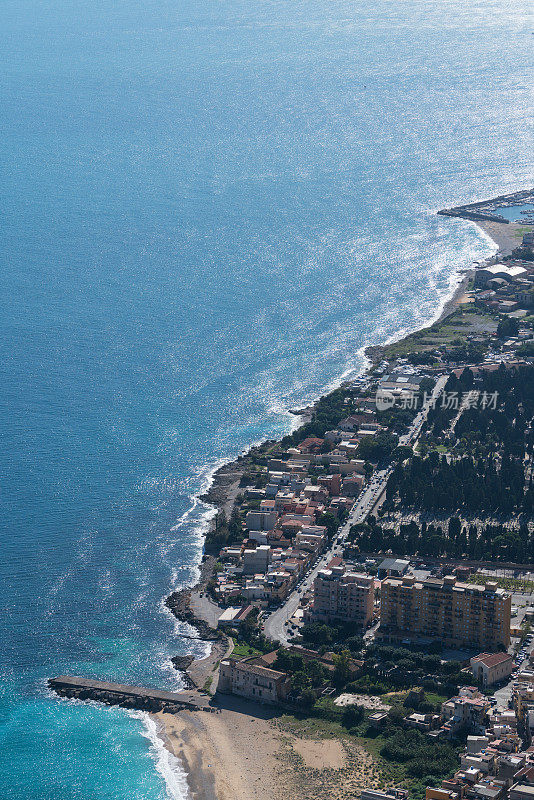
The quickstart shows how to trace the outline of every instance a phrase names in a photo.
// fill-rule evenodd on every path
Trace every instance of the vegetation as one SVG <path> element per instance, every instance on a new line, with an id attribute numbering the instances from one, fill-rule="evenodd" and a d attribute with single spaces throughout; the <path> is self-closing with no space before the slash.
<path id="1" fill-rule="evenodd" d="M 245 642 L 239 642 L 234 637 L 234 647 L 232 652 L 229 658 L 240 658 L 256 656 L 262 655 L 262 651 L 252 646 Z"/>
<path id="2" fill-rule="evenodd" d="M 507 369 L 502 365 L 497 371 L 483 373 L 476 380 L 471 370 L 465 369 L 459 379 L 451 375 L 444 394 L 457 399 L 455 404 L 438 405 L 428 413 L 426 436 L 417 453 L 402 452 L 389 479 L 380 523 L 370 517 L 365 524 L 353 527 L 350 536 L 351 545 L 363 552 L 378 552 L 386 547 L 396 554 L 419 554 L 423 556 L 463 557 L 519 563 L 530 562 L 534 559 L 534 534 L 529 523 L 534 511 L 534 491 L 532 465 L 534 457 L 534 367 L 529 365 L 518 369 Z M 434 524 L 426 520 L 388 527 L 388 513 L 398 508 L 429 512 L 450 518 L 444 524 Z M 477 405 L 458 406 L 461 398 L 474 389 L 478 392 Z M 520 524 L 516 527 L 500 522 L 498 517 L 519 517 Z"/>
<path id="3" fill-rule="evenodd" d="M 458 763 L 459 743 L 435 742 L 420 732 L 403 728 L 403 719 L 410 711 L 400 700 L 393 705 L 384 728 L 379 730 L 369 725 L 368 719 L 370 712 L 358 705 L 337 707 L 331 697 L 323 697 L 303 713 L 283 716 L 278 724 L 291 730 L 295 735 L 308 737 L 333 736 L 354 742 L 363 747 L 373 756 L 383 785 L 398 785 L 407 788 L 411 796 L 419 800 L 424 799 L 426 786 L 438 785 L 456 769 Z"/>
<path id="4" fill-rule="evenodd" d="M 479 335 L 483 333 L 489 336 L 496 331 L 497 323 L 492 314 L 481 309 L 470 306 L 463 306 L 455 311 L 440 322 L 436 322 L 428 328 L 420 330 L 382 349 L 381 354 L 382 358 L 392 359 L 398 357 L 405 357 L 415 364 L 427 363 L 427 359 L 433 358 L 436 362 L 454 343 L 460 341 L 458 346 L 468 341 L 468 337 L 473 334 Z M 487 342 L 479 344 L 486 351 Z"/>
<path id="5" fill-rule="evenodd" d="M 355 635 L 353 626 L 350 623 L 332 623 L 328 625 L 324 623 L 308 623 L 301 628 L 301 634 L 304 645 L 313 647 L 317 647 L 324 652 L 327 648 L 336 652 L 344 650 L 348 650 L 353 656 L 359 654 L 363 646 L 363 638 L 359 635 Z"/>
<path id="6" fill-rule="evenodd" d="M 357 452 L 358 458 L 366 460 L 375 463 L 385 460 L 390 458 L 398 443 L 398 436 L 389 432 L 384 432 L 372 437 L 365 437 L 360 441 Z"/>
<path id="7" fill-rule="evenodd" d="M 326 431 L 335 428 L 342 419 L 352 412 L 352 406 L 346 402 L 347 396 L 347 392 L 345 388 L 342 387 L 320 398 L 316 405 L 313 420 L 300 427 L 291 434 L 283 438 L 280 443 L 281 447 L 285 449 L 298 445 L 306 438 L 311 436 L 316 437 L 323 437 Z"/>
<path id="8" fill-rule="evenodd" d="M 428 692 L 449 696 L 457 691 L 459 685 L 464 682 L 465 675 L 461 673 L 462 665 L 456 661 L 442 662 L 438 653 L 430 653 L 428 647 L 424 652 L 414 648 L 396 647 L 392 645 L 374 644 L 366 650 L 363 672 L 358 678 L 346 687 L 350 691 L 371 694 L 384 694 L 421 685 Z M 417 706 L 417 709 L 425 712 L 434 710 L 435 706 L 431 703 L 427 706 Z"/>

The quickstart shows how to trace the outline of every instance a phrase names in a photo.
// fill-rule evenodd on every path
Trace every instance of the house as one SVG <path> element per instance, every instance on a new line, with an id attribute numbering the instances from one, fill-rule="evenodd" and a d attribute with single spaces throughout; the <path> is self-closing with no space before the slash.
<path id="1" fill-rule="evenodd" d="M 490 707 L 490 702 L 481 695 L 475 688 L 465 687 L 460 690 L 460 695 L 452 698 L 443 703 L 441 708 L 443 720 L 448 733 L 453 736 L 463 730 L 477 734 L 485 734 L 487 712 Z M 465 766 L 477 766 L 480 770 L 480 766 L 468 762 Z M 466 756 L 466 758 L 474 758 L 474 756 Z"/>
<path id="2" fill-rule="evenodd" d="M 377 711 L 369 715 L 368 720 L 369 725 L 375 728 L 380 728 L 385 724 L 388 719 L 388 713 L 384 711 Z"/>
<path id="3" fill-rule="evenodd" d="M 408 800 L 408 791 L 403 789 L 393 788 L 387 788 L 383 790 L 370 788 L 366 788 L 361 791 L 360 800 Z"/>
<path id="4" fill-rule="evenodd" d="M 217 627 L 236 627 L 243 623 L 248 617 L 254 608 L 253 604 L 241 607 L 230 607 L 224 610 L 220 616 L 217 623 Z"/>
<path id="5" fill-rule="evenodd" d="M 286 673 L 250 663 L 250 659 L 239 660 L 231 659 L 225 659 L 221 661 L 217 691 L 221 693 L 234 694 L 260 703 L 271 704 L 277 704 L 286 698 L 290 688 L 290 682 Z"/>
<path id="6" fill-rule="evenodd" d="M 316 437 L 307 437 L 298 445 L 296 449 L 301 453 L 316 453 L 320 451 L 324 444 L 324 439 Z"/>
<path id="7" fill-rule="evenodd" d="M 505 796 L 506 792 L 506 788 L 505 783 L 490 779 L 486 779 L 474 784 L 468 792 L 467 795 L 471 800 L 499 800 Z"/>
<path id="8" fill-rule="evenodd" d="M 507 300 L 498 301 L 497 310 L 504 313 L 508 313 L 513 311 L 517 309 L 519 305 L 517 301 Z"/>
<path id="9" fill-rule="evenodd" d="M 483 653 L 470 659 L 471 670 L 474 677 L 485 688 L 501 681 L 510 676 L 514 668 L 514 663 L 512 658 L 509 654 L 500 652 L 491 654 Z"/>
<path id="10" fill-rule="evenodd" d="M 515 783 L 510 789 L 509 796 L 509 800 L 534 800 L 534 786 L 524 783 Z"/>
<path id="11" fill-rule="evenodd" d="M 392 372 L 380 380 L 378 386 L 379 390 L 399 395 L 408 393 L 413 394 L 418 392 L 420 385 L 424 378 L 420 375 L 414 373 L 398 372 Z"/>
<path id="12" fill-rule="evenodd" d="M 432 787 L 427 787 L 426 789 L 425 800 L 457 800 L 458 797 L 458 793 L 441 787 L 436 788 Z"/>
<path id="13" fill-rule="evenodd" d="M 426 714 L 414 712 L 404 718 L 404 723 L 409 727 L 415 728 L 424 732 L 428 732 L 434 728 L 438 727 L 440 720 L 440 715 L 438 714 L 424 713 Z"/>

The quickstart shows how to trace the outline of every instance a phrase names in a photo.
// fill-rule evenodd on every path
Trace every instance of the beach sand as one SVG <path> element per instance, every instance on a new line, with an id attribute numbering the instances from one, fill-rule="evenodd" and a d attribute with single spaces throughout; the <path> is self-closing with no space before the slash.
<path id="1" fill-rule="evenodd" d="M 499 249 L 497 256 L 503 256 L 508 255 L 521 244 L 522 236 L 521 231 L 532 228 L 521 224 L 515 223 L 501 223 L 481 220 L 477 220 L 475 224 L 479 226 L 495 243 Z"/>
<path id="2" fill-rule="evenodd" d="M 355 740 L 309 735 L 297 725 L 294 730 L 281 719 L 279 710 L 254 704 L 234 697 L 225 696 L 218 699 L 215 714 L 203 711 L 156 715 L 166 745 L 170 751 L 180 759 L 188 775 L 188 783 L 192 800 L 314 800 L 347 800 L 356 796 L 362 786 L 379 786 L 378 771 L 371 755 Z"/>

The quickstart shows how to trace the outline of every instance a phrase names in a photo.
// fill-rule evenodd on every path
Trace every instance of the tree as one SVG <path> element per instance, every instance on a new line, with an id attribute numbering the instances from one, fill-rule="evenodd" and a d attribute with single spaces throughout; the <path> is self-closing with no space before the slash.
<path id="1" fill-rule="evenodd" d="M 334 655 L 333 659 L 334 661 L 335 667 L 333 675 L 333 684 L 339 687 L 344 686 L 349 679 L 351 670 L 350 663 L 350 651 L 344 650 L 338 655 Z"/>
<path id="2" fill-rule="evenodd" d="M 300 695 L 300 702 L 304 707 L 308 709 L 312 708 L 315 703 L 316 699 L 316 695 L 313 689 L 309 688 L 305 688 Z"/>
<path id="3" fill-rule="evenodd" d="M 364 459 L 375 463 L 390 457 L 398 442 L 398 436 L 388 432 L 384 432 L 373 436 L 364 437 L 360 442 L 358 448 L 358 456 Z"/>
<path id="4" fill-rule="evenodd" d="M 339 527 L 339 521 L 336 517 L 332 512 L 328 511 L 329 512 L 318 514 L 317 517 L 317 524 L 326 527 L 327 531 L 327 538 L 332 539 L 335 535 Z"/>
<path id="5" fill-rule="evenodd" d="M 291 676 L 291 682 L 292 688 L 300 694 L 306 689 L 311 689 L 311 682 L 309 678 L 304 671 L 298 671 Z"/>
<path id="6" fill-rule="evenodd" d="M 499 323 L 497 327 L 497 334 L 499 338 L 503 339 L 508 338 L 512 336 L 516 336 L 519 330 L 519 322 L 517 319 L 510 317 L 504 317 Z"/>
<path id="7" fill-rule="evenodd" d="M 413 449 L 406 445 L 400 445 L 395 448 L 392 454 L 392 459 L 401 462 L 413 456 Z"/>
<path id="8" fill-rule="evenodd" d="M 347 728 L 352 728 L 359 724 L 362 720 L 364 715 L 363 707 L 356 704 L 351 704 L 346 706 L 343 712 L 342 721 L 343 726 Z"/>

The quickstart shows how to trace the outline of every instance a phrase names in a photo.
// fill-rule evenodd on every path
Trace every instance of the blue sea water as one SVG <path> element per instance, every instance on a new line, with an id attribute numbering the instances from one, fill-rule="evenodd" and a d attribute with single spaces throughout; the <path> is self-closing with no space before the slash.
<path id="1" fill-rule="evenodd" d="M 496 207 L 495 212 L 512 222 L 521 222 L 524 218 L 523 214 L 524 212 L 530 216 L 534 213 L 534 205 L 531 203 L 525 203 L 512 206 Z"/>
<path id="2" fill-rule="evenodd" d="M 1 133 L 0 405 L 1 599 L 0 798 L 14 800 L 160 800 L 187 796 L 186 778 L 143 715 L 58 700 L 46 691 L 46 677 L 63 672 L 171 687 L 180 685 L 169 659 L 191 648 L 161 604 L 168 591 L 194 580 L 208 508 L 194 499 L 216 465 L 257 440 L 289 429 L 288 408 L 311 399 L 363 365 L 362 346 L 394 337 L 434 317 L 456 281 L 457 270 L 493 252 L 492 243 L 470 223 L 436 217 L 435 209 L 531 186 L 532 15 L 527 0 L 377 0 L 371 4 L 360 0 L 180 0 L 2 0 L 0 65 Z"/>

